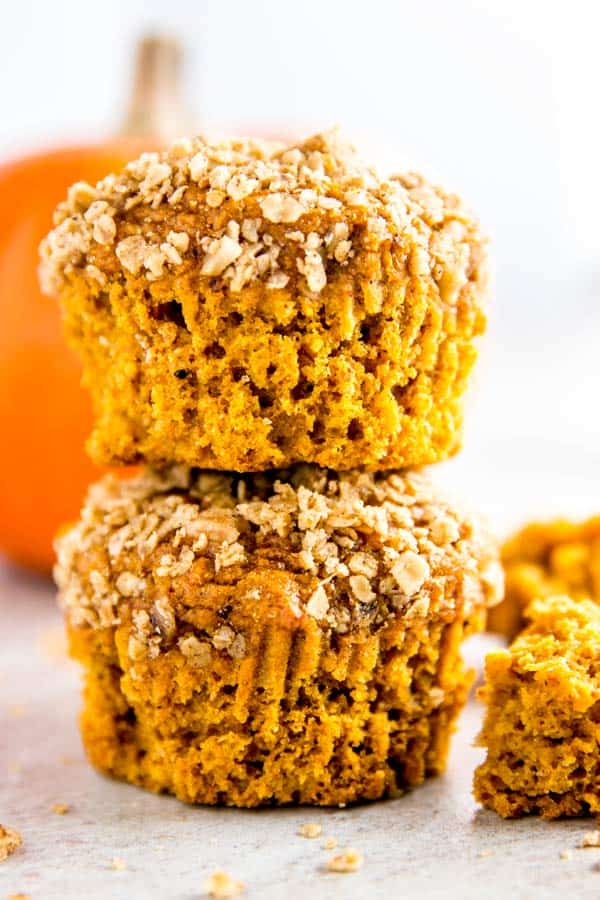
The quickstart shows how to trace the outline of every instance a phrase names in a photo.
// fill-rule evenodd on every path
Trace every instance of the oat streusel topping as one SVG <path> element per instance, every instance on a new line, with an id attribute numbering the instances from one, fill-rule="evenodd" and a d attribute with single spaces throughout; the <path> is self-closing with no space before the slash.
<path id="1" fill-rule="evenodd" d="M 359 251 L 373 251 L 386 242 L 414 239 L 422 249 L 412 259 L 412 268 L 424 267 L 438 276 L 442 299 L 451 303 L 471 263 L 466 233 L 471 226 L 457 200 L 412 174 L 381 179 L 333 129 L 294 146 L 250 140 L 231 140 L 212 144 L 201 137 L 179 140 L 163 153 L 144 153 L 117 175 L 110 175 L 95 186 L 80 182 L 71 187 L 67 199 L 56 211 L 54 228 L 42 245 L 42 280 L 45 290 L 54 294 L 73 271 L 85 272 L 89 278 L 103 285 L 120 273 L 133 276 L 143 272 L 150 282 L 191 260 L 205 277 L 222 279 L 234 293 L 256 279 L 275 289 L 285 287 L 293 279 L 309 293 L 319 293 L 328 281 L 328 267 L 345 266 Z"/>
<path id="2" fill-rule="evenodd" d="M 389 616 L 426 617 L 432 602 L 438 610 L 461 603 L 467 616 L 473 606 L 489 605 L 500 600 L 502 576 L 493 544 L 473 519 L 458 513 L 435 493 L 426 475 L 416 472 L 400 474 L 335 473 L 310 466 L 299 466 L 291 470 L 240 476 L 175 467 L 160 472 L 146 469 L 141 476 L 125 481 L 109 475 L 91 489 L 79 523 L 57 541 L 58 559 L 55 575 L 70 622 L 98 627 L 118 625 L 123 605 L 131 605 L 134 630 L 129 646 L 130 658 L 158 655 L 162 644 L 171 645 L 176 639 L 180 650 L 196 668 L 207 667 L 215 650 L 241 660 L 245 655 L 247 635 L 237 633 L 226 620 L 208 636 L 180 631 L 181 607 L 173 598 L 180 583 L 230 584 L 259 567 L 281 568 L 294 575 L 296 587 L 288 595 L 289 614 L 296 619 L 308 614 L 325 629 L 345 633 L 364 623 L 378 628 Z"/>

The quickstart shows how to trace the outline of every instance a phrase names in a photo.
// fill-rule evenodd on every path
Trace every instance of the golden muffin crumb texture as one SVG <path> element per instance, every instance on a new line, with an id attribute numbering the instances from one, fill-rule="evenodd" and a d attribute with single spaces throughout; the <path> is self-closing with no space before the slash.
<path id="1" fill-rule="evenodd" d="M 513 639 L 525 625 L 524 612 L 529 603 L 537 598 L 557 594 L 566 594 L 574 598 L 588 598 L 600 603 L 600 516 L 594 516 L 580 522 L 559 519 L 547 522 L 529 524 L 507 540 L 502 549 L 502 560 L 506 575 L 506 590 L 503 602 L 490 611 L 488 629 L 503 634 Z"/>
<path id="2" fill-rule="evenodd" d="M 600 750 L 600 724 L 597 711 L 600 704 L 600 608 L 590 600 L 553 596 L 534 601 L 526 611 L 528 625 L 509 648 L 489 654 L 486 661 L 486 682 L 480 693 L 487 707 L 480 743 L 487 750 L 487 758 L 475 774 L 475 797 L 484 805 L 507 817 L 536 813 L 546 818 L 600 813 L 600 788 L 597 769 Z"/>

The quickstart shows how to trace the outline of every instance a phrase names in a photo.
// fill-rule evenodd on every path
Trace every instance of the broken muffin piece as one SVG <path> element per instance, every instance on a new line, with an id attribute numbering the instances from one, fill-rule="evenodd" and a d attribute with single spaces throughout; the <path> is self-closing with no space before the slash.
<path id="1" fill-rule="evenodd" d="M 486 660 L 486 681 L 479 694 L 487 706 L 484 724 L 479 740 L 487 752 L 486 761 L 476 770 L 474 786 L 476 800 L 506 818 L 536 813 L 546 818 L 600 813 L 600 784 L 598 776 L 598 761 L 600 757 L 600 607 L 591 601 L 559 596 L 537 600 L 526 609 L 528 625 L 509 648 L 491 653 Z"/>

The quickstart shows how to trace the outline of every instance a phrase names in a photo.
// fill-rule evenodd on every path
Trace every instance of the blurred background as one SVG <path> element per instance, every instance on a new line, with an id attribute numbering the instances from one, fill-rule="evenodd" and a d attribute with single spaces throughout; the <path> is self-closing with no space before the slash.
<path id="1" fill-rule="evenodd" d="M 94 12 L 91 5 L 71 0 L 6 5 L 0 30 L 0 71 L 3 85 L 0 142 L 0 162 L 9 167 L 29 154 L 107 141 L 121 126 L 128 110 L 136 40 L 145 33 L 164 33 L 183 41 L 182 108 L 195 131 L 302 134 L 336 123 L 385 169 L 415 168 L 464 195 L 491 237 L 495 264 L 492 315 L 471 397 L 463 453 L 438 469 L 438 478 L 490 516 L 500 534 L 529 517 L 600 511 L 600 128 L 597 111 L 600 65 L 596 39 L 600 25 L 599 5 L 575 0 L 567 6 L 537 0 L 107 0 Z M 16 191 L 2 183 L 2 233 L 0 233 L 0 390 L 34 423 L 49 399 L 30 387 L 10 386 L 15 370 L 44 368 L 34 351 L 15 363 L 14 347 L 22 344 L 25 325 L 35 331 L 35 316 L 30 319 L 22 293 L 34 290 L 9 280 L 9 257 L 15 270 L 14 230 L 21 214 Z M 14 512 L 20 473 L 16 462 L 4 463 L 4 481 L 0 478 L 0 545 L 17 525 L 22 530 L 12 556 L 44 569 L 43 554 L 28 554 L 25 533 L 46 482 L 61 490 L 61 479 L 48 463 L 55 449 L 42 454 L 33 437 L 21 445 L 0 403 L 1 441 L 26 462 L 41 484 L 35 485 L 22 510 Z M 67 354 L 53 332 L 54 353 Z M 33 247 L 34 230 L 19 229 Z M 42 234 L 50 223 L 40 211 Z M 34 185 L 27 168 L 21 178 Z"/>

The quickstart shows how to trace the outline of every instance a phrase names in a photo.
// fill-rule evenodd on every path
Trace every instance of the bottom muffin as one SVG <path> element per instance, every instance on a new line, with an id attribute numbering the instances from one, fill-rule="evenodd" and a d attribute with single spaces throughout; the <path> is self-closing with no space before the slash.
<path id="1" fill-rule="evenodd" d="M 444 769 L 451 730 L 472 681 L 460 658 L 461 639 L 484 626 L 487 607 L 500 599 L 502 577 L 494 544 L 479 526 L 438 497 L 423 473 L 341 474 L 301 465 L 288 471 L 238 476 L 175 467 L 162 472 L 146 471 L 128 482 L 109 476 L 91 489 L 79 523 L 59 539 L 56 575 L 66 616 L 72 654 L 84 665 L 85 681 L 82 735 L 90 761 L 104 772 L 156 791 L 170 791 L 184 801 L 242 806 L 293 803 L 335 805 L 390 795 Z"/>

